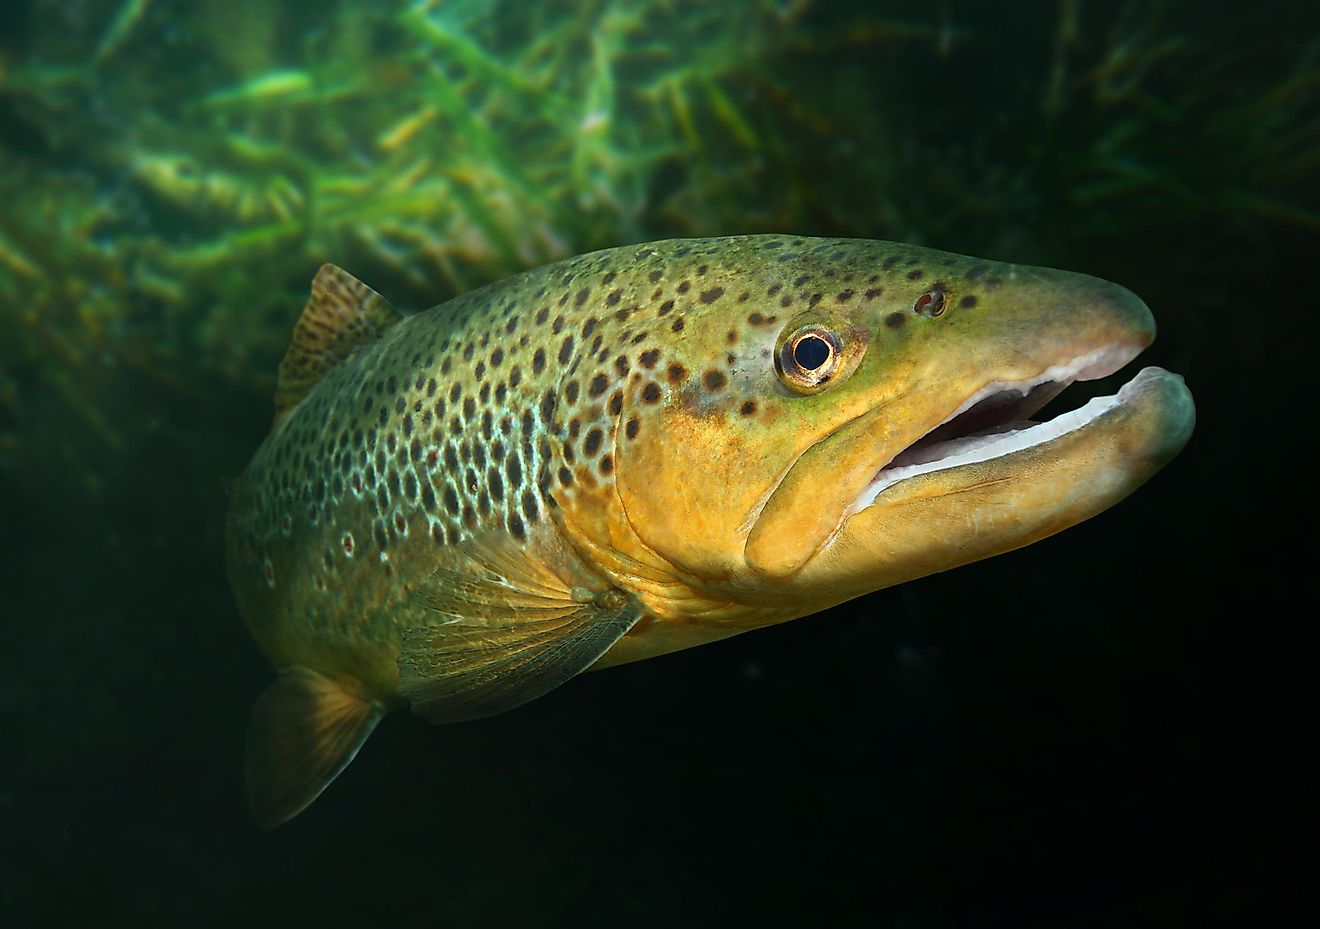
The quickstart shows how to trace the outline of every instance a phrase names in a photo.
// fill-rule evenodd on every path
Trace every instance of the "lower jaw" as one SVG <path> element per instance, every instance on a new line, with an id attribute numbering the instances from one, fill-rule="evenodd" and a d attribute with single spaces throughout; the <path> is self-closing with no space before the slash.
<path id="1" fill-rule="evenodd" d="M 1089 518 L 1123 499 L 1168 462 L 1191 436 L 1195 409 L 1182 379 L 1158 368 L 1146 368 L 1113 397 L 1096 398 L 1079 410 L 988 443 L 967 443 L 963 453 L 967 460 L 905 464 L 881 472 L 827 544 L 803 566 L 791 583 L 836 602 L 1028 545 Z M 1001 452 L 1015 441 L 1022 447 L 991 455 L 997 443 Z"/>

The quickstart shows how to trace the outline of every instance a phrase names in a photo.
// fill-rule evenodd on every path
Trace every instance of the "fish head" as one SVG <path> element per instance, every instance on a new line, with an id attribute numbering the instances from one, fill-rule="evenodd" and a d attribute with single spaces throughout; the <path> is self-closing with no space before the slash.
<path id="1" fill-rule="evenodd" d="M 1194 415 L 1190 395 L 1177 375 L 1146 368 L 1118 392 L 1039 425 L 1027 419 L 1071 382 L 1109 376 L 1133 359 L 1154 337 L 1153 317 L 1139 297 L 1119 286 L 1082 274 L 978 260 L 913 246 L 868 241 L 800 240 L 798 249 L 784 243 L 770 259 L 752 242 L 713 261 L 672 326 L 654 364 L 633 375 L 612 461 L 620 517 L 612 542 L 631 536 L 634 558 L 653 567 L 652 609 L 773 621 L 794 618 L 865 593 L 1027 545 L 1098 513 L 1128 494 L 1176 454 L 1190 436 Z M 684 595 L 656 607 L 666 589 L 682 589 Z"/>

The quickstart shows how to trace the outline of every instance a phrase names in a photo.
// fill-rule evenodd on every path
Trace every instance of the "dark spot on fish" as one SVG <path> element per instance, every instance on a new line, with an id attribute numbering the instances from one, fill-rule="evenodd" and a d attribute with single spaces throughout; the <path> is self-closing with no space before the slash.
<path id="1" fill-rule="evenodd" d="M 740 408 L 740 414 L 744 416 L 751 416 L 755 414 L 757 407 L 755 401 L 749 399 L 743 402 Z"/>
<path id="2" fill-rule="evenodd" d="M 704 304 L 709 304 L 714 302 L 722 296 L 724 292 L 723 288 L 718 286 L 702 292 L 699 297 L 699 301 Z"/>
<path id="3" fill-rule="evenodd" d="M 628 421 L 625 427 L 625 434 L 628 439 L 634 439 L 638 433 L 640 426 L 639 421 L 637 417 L 631 417 Z"/>
<path id="4" fill-rule="evenodd" d="M 671 325 L 671 330 L 674 332 L 682 331 L 684 327 L 684 320 L 681 318 L 676 318 Z"/>
<path id="5" fill-rule="evenodd" d="M 889 328 L 893 329 L 900 328 L 906 323 L 906 316 L 901 312 L 895 312 L 888 315 L 885 319 L 885 325 Z"/>
<path id="6" fill-rule="evenodd" d="M 654 382 L 648 382 L 643 389 L 641 394 L 643 401 L 649 404 L 654 404 L 660 401 L 661 395 L 661 390 L 658 384 Z"/>
<path id="7" fill-rule="evenodd" d="M 650 369 L 654 367 L 660 356 L 660 350 L 654 348 L 642 352 L 640 356 L 640 362 L 645 368 Z"/>
<path id="8" fill-rule="evenodd" d="M 526 532 L 524 524 L 521 518 L 516 514 L 512 514 L 508 517 L 507 524 L 508 530 L 514 537 L 521 541 L 526 540 Z"/>
<path id="9" fill-rule="evenodd" d="M 978 301 L 977 296 L 968 294 L 962 297 L 959 302 L 959 306 L 963 308 L 971 308 L 976 306 Z"/>
<path id="10" fill-rule="evenodd" d="M 592 380 L 589 387 L 589 392 L 590 396 L 595 397 L 602 395 L 607 388 L 608 384 L 607 377 L 603 374 L 597 374 Z"/>
<path id="11" fill-rule="evenodd" d="M 707 390 L 714 392 L 721 390 L 726 385 L 727 379 L 723 372 L 716 370 L 707 370 L 703 376 L 703 381 Z"/>
<path id="12" fill-rule="evenodd" d="M 613 469 L 613 464 L 612 455 L 607 454 L 602 457 L 600 463 L 600 470 L 603 475 L 608 475 L 612 473 Z"/>
<path id="13" fill-rule="evenodd" d="M 667 377 L 670 382 L 676 384 L 684 380 L 687 375 L 687 371 L 683 365 L 676 362 L 669 365 L 667 369 Z"/>

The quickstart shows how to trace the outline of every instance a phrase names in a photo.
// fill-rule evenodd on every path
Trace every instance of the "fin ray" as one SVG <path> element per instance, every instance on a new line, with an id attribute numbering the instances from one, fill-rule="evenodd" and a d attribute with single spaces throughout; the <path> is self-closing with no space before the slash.
<path id="1" fill-rule="evenodd" d="M 259 824 L 265 828 L 277 826 L 304 810 L 352 760 L 383 714 L 383 708 L 347 685 L 306 668 L 297 666 L 284 669 L 255 703 L 247 735 L 246 778 L 249 803 Z"/>
<path id="2" fill-rule="evenodd" d="M 399 660 L 401 694 L 411 701 L 415 712 L 433 723 L 456 722 L 500 714 L 546 694 L 588 668 L 628 632 L 642 613 L 636 601 L 612 590 L 597 595 L 592 602 L 578 604 L 566 599 L 556 606 L 485 616 L 455 618 L 405 630 Z"/>
<path id="3" fill-rule="evenodd" d="M 280 364 L 275 399 L 275 423 L 286 417 L 318 381 L 359 347 L 376 339 L 383 331 L 403 318 L 381 295 L 339 267 L 327 262 L 319 269 L 312 282 L 310 296 L 295 326 L 291 344 Z"/>

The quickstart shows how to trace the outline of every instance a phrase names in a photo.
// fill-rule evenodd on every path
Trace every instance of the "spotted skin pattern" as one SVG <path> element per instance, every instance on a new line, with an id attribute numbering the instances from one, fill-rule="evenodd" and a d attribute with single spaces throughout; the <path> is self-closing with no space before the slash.
<path id="1" fill-rule="evenodd" d="M 868 592 L 1032 543 L 1101 511 L 1137 487 L 1183 447 L 1195 418 L 1190 396 L 1177 376 L 1149 368 L 1093 423 L 1020 451 L 906 478 L 877 498 L 880 470 L 957 416 L 985 390 L 1111 373 L 1149 344 L 1155 332 L 1148 308 L 1130 291 L 1085 275 L 992 262 L 896 243 L 766 235 L 657 242 L 588 253 L 498 282 L 403 318 L 370 289 L 332 266 L 321 269 L 281 370 L 275 426 L 231 491 L 227 540 L 230 579 L 243 619 L 280 675 L 257 703 L 249 730 L 248 785 L 258 821 L 271 826 L 298 814 L 348 762 L 384 712 L 405 704 L 435 722 L 477 718 L 535 699 L 580 671 L 657 655 L 809 614 Z"/>
<path id="2" fill-rule="evenodd" d="M 826 303 L 846 308 L 890 299 L 896 305 L 885 324 L 897 335 L 921 292 L 945 287 L 921 250 L 877 256 L 875 242 L 752 236 L 662 242 L 590 253 L 498 282 L 401 321 L 327 373 L 262 446 L 238 486 L 229 527 L 236 587 L 258 639 L 279 665 L 313 640 L 326 661 L 388 685 L 400 618 L 390 614 L 452 548 L 478 535 L 497 533 L 520 545 L 539 531 L 554 531 L 556 514 L 609 535 L 608 514 L 618 506 L 614 488 L 621 444 L 667 441 L 655 423 L 657 411 L 676 402 L 701 416 L 754 428 L 786 399 L 765 394 L 764 378 L 774 337 L 792 313 Z M 964 274 L 982 290 L 994 290 L 999 280 L 973 265 Z M 888 295 L 880 272 L 902 269 L 903 292 Z M 382 648 L 385 660 L 363 664 L 360 651 Z M 962 293 L 962 307 L 974 306 L 977 293 Z"/>

